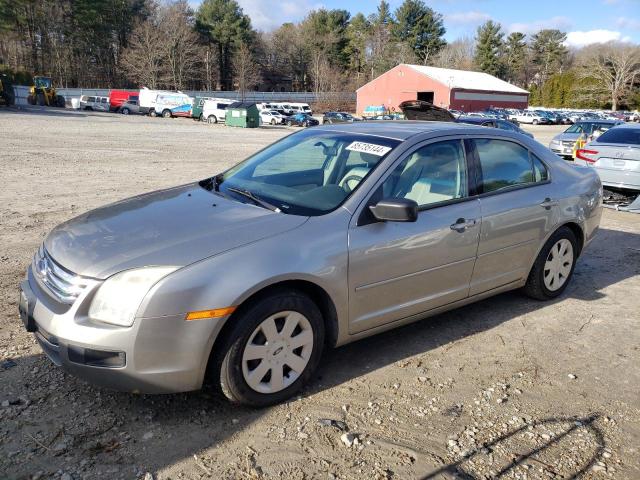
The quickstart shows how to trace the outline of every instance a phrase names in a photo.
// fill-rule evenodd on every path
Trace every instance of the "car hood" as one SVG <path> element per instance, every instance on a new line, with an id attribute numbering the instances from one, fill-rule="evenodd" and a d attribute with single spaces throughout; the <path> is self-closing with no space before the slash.
<path id="1" fill-rule="evenodd" d="M 66 269 L 83 276 L 103 279 L 123 270 L 154 265 L 184 266 L 197 261 L 295 228 L 304 223 L 309 217 L 296 216 L 273 212 L 263 208 L 218 196 L 195 183 L 141 195 L 87 212 L 54 228 L 44 241 L 45 247 L 53 259 Z"/>
<path id="2" fill-rule="evenodd" d="M 554 139 L 552 140 L 561 141 L 574 141 L 578 139 L 579 135 L 578 133 L 561 133 L 552 138 Z"/>

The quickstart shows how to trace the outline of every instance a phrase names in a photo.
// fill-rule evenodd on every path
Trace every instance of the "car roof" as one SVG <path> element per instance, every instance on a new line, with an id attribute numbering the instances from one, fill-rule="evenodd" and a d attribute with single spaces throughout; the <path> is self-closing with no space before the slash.
<path id="1" fill-rule="evenodd" d="M 334 131 L 370 135 L 389 138 L 399 140 L 405 140 L 415 135 L 426 133 L 443 132 L 454 129 L 456 133 L 479 132 L 486 133 L 486 127 L 453 122 L 419 121 L 396 120 L 394 121 L 356 122 L 331 125 L 324 125 L 316 128 L 328 131 Z"/>
<path id="2" fill-rule="evenodd" d="M 480 124 L 486 122 L 495 121 L 496 119 L 486 117 L 474 116 L 459 116 L 456 120 L 457 122 L 466 123 Z"/>

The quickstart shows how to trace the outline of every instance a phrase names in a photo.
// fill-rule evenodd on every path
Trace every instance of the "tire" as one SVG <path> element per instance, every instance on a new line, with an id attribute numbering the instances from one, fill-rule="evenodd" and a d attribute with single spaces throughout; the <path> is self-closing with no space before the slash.
<path id="1" fill-rule="evenodd" d="M 211 124 L 216 124 L 217 122 L 217 117 L 214 115 L 209 115 L 211 116 L 207 117 L 207 122 Z"/>
<path id="2" fill-rule="evenodd" d="M 44 94 L 40 93 L 38 93 L 37 96 L 37 104 L 40 106 L 45 106 L 46 102 Z"/>
<path id="3" fill-rule="evenodd" d="M 536 119 L 535 118 L 532 122 L 533 125 L 538 125 L 538 120 Z"/>
<path id="4" fill-rule="evenodd" d="M 149 116 L 154 118 L 157 117 L 157 113 L 156 113 L 155 109 L 149 111 Z"/>
<path id="5" fill-rule="evenodd" d="M 291 397 L 310 380 L 319 363 L 324 343 L 324 324 L 322 316 L 316 304 L 307 296 L 295 290 L 281 289 L 256 300 L 242 309 L 233 320 L 234 324 L 224 345 L 220 348 L 213 366 L 213 373 L 219 375 L 216 379 L 224 395 L 233 402 L 255 407 L 263 407 L 279 403 Z M 269 347 L 266 331 L 274 335 L 273 346 Z M 296 343 L 306 342 L 298 347 L 288 345 L 293 339 L 298 339 Z M 292 333 L 288 336 L 286 329 L 291 322 Z M 294 362 L 298 364 L 299 372 L 291 365 L 287 362 Z M 264 325 L 272 325 L 271 329 L 263 330 Z M 247 350 L 248 346 L 253 346 L 252 353 Z M 257 355 L 254 359 L 245 357 Z M 272 376 L 279 371 L 281 375 Z"/>
<path id="6" fill-rule="evenodd" d="M 272 119 L 270 123 L 271 123 L 271 125 L 275 126 L 277 123 L 278 122 L 274 119 Z"/>
<path id="7" fill-rule="evenodd" d="M 128 108 L 123 108 L 121 112 L 124 115 L 129 115 L 130 112 Z"/>
<path id="8" fill-rule="evenodd" d="M 28 104 L 31 105 L 36 105 L 36 99 L 34 95 L 28 95 L 27 100 Z"/>
<path id="9" fill-rule="evenodd" d="M 574 272 L 578 251 L 578 243 L 575 235 L 572 230 L 567 227 L 561 227 L 551 235 L 541 250 L 531 270 L 524 288 L 524 293 L 530 297 L 539 300 L 549 300 L 557 297 L 562 294 L 568 285 Z M 559 263 L 555 264 L 561 269 L 560 275 L 552 280 L 554 268 L 551 262 L 555 259 Z M 570 251 L 563 255 L 564 250 L 570 245 Z M 570 260 L 571 264 L 567 265 Z"/>
<path id="10" fill-rule="evenodd" d="M 289 119 L 286 123 L 286 125 L 290 127 L 292 126 L 292 123 Z"/>
<path id="11" fill-rule="evenodd" d="M 171 118 L 172 116 L 172 115 L 171 111 L 167 109 L 162 112 L 162 117 L 165 118 Z"/>
<path id="12" fill-rule="evenodd" d="M 61 108 L 65 108 L 66 104 L 64 97 L 61 95 L 57 95 L 56 98 L 55 102 L 57 107 Z"/>

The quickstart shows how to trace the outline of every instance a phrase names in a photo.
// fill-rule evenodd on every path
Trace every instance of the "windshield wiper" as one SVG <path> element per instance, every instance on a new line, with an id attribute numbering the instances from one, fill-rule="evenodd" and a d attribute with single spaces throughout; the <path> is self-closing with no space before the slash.
<path id="1" fill-rule="evenodd" d="M 236 193 L 245 197 L 251 200 L 256 204 L 262 207 L 278 213 L 282 211 L 279 208 L 272 204 L 266 201 L 261 199 L 251 192 L 247 190 L 240 189 L 232 187 L 227 187 L 227 190 Z"/>

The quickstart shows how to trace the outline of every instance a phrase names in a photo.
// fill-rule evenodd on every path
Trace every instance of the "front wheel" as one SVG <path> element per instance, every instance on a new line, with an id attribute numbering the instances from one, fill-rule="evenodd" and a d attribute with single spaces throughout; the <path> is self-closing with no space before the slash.
<path id="1" fill-rule="evenodd" d="M 538 120 L 534 119 L 532 122 L 533 125 L 537 125 L 539 123 Z"/>
<path id="2" fill-rule="evenodd" d="M 274 119 L 271 120 L 271 125 L 275 126 L 277 123 L 278 122 Z"/>
<path id="3" fill-rule="evenodd" d="M 286 122 L 287 126 L 291 127 L 292 126 L 292 122 L 290 121 L 288 121 Z"/>
<path id="4" fill-rule="evenodd" d="M 210 115 L 207 119 L 208 123 L 213 124 L 217 123 L 217 119 L 215 115 Z"/>
<path id="5" fill-rule="evenodd" d="M 172 116 L 172 115 L 171 111 L 167 109 L 168 110 L 164 110 L 162 113 L 163 118 L 171 118 Z"/>
<path id="6" fill-rule="evenodd" d="M 262 407 L 282 402 L 294 394 L 308 382 L 319 364 L 324 342 L 324 325 L 321 313 L 315 303 L 307 296 L 297 291 L 288 289 L 278 291 L 251 304 L 234 319 L 234 326 L 226 346 L 219 354 L 222 359 L 215 370 L 219 372 L 219 384 L 224 394 L 232 401 L 251 406 Z"/>
<path id="7" fill-rule="evenodd" d="M 121 112 L 124 115 L 129 115 L 130 112 L 128 108 L 123 108 Z"/>
<path id="8" fill-rule="evenodd" d="M 568 285 L 573 273 L 578 253 L 578 246 L 576 237 L 572 230 L 567 227 L 560 227 L 549 239 L 542 248 L 530 272 L 524 291 L 530 297 L 540 300 L 549 300 L 561 295 Z"/>

